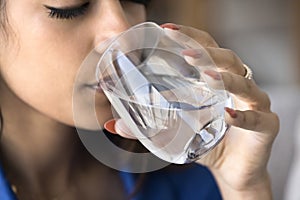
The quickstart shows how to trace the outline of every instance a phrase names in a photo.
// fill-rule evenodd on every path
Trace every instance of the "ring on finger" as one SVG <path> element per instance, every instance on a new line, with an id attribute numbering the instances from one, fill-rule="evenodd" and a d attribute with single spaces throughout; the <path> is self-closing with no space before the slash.
<path id="1" fill-rule="evenodd" d="M 245 71 L 245 75 L 243 76 L 247 79 L 251 80 L 253 77 L 253 73 L 250 67 L 249 67 L 245 64 L 243 64 Z"/>

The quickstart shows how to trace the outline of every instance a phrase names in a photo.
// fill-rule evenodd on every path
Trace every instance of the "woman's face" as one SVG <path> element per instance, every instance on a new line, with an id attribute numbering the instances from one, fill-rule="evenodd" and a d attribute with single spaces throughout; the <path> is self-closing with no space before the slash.
<path id="1" fill-rule="evenodd" d="M 144 5 L 129 1 L 107 0 L 32 0 L 25 0 L 17 1 L 7 0 L 6 5 L 7 15 L 10 27 L 9 32 L 9 41 L 5 41 L 5 45 L 0 45 L 0 67 L 2 79 L 16 95 L 19 98 L 31 107 L 52 118 L 60 122 L 70 125 L 74 125 L 72 107 L 72 96 L 74 83 L 76 75 L 83 60 L 94 47 L 101 42 L 129 28 L 130 26 L 145 20 L 145 10 Z M 103 93 L 96 94 L 96 100 L 95 104 L 98 115 L 98 120 L 102 123 L 111 117 L 110 105 Z M 94 95 L 94 89 L 88 86 L 88 83 L 82 83 L 81 91 L 83 95 L 89 93 Z M 83 111 L 85 107 L 91 105 L 82 105 Z M 1 43 L 5 38 L 0 38 Z"/>

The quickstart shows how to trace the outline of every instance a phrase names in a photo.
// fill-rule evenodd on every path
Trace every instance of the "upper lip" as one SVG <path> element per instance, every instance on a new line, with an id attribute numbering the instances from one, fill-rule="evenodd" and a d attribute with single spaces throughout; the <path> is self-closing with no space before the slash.
<path id="1" fill-rule="evenodd" d="M 94 89 L 100 89 L 101 88 L 99 84 L 100 83 L 93 83 L 91 84 L 85 84 L 85 86 L 90 87 Z"/>

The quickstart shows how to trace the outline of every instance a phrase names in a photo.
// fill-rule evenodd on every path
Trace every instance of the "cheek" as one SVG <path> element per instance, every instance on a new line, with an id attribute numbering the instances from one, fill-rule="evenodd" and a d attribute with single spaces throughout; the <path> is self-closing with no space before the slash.
<path id="1" fill-rule="evenodd" d="M 13 60 L 3 72 L 3 76 L 8 85 L 17 96 L 31 106 L 44 113 L 62 121 L 71 121 L 72 113 L 72 92 L 74 79 L 76 74 L 77 68 L 80 62 L 75 60 L 71 62 L 67 59 L 63 59 L 62 55 L 56 56 L 59 51 L 47 51 L 47 49 L 39 48 L 41 46 L 35 43 L 31 43 L 31 48 L 27 48 L 26 45 L 21 44 L 22 48 L 20 48 L 18 54 L 15 55 Z M 72 56 L 70 52 L 62 54 L 67 57 Z M 54 52 L 56 53 L 49 53 Z"/>
<path id="2" fill-rule="evenodd" d="M 11 7 L 9 12 L 14 14 L 9 20 L 16 35 L 15 44 L 5 51 L 4 59 L 0 61 L 3 65 L 2 74 L 5 81 L 17 96 L 32 107 L 50 117 L 67 124 L 73 125 L 72 99 L 74 82 L 80 65 L 89 52 L 93 49 L 95 35 L 90 30 L 88 23 L 73 23 L 51 20 L 42 12 L 28 12 L 24 14 L 25 7 L 29 2 L 24 0 L 14 4 L 19 6 Z M 110 106 L 104 94 L 97 99 L 97 110 L 101 116 L 99 118 L 100 124 L 111 116 L 110 110 Z M 136 9 L 128 10 L 127 16 L 132 25 L 145 20 L 145 12 L 140 6 Z M 93 106 L 89 100 L 83 99 L 83 107 L 79 111 L 83 110 L 82 115 L 88 115 L 84 108 Z M 95 77 L 92 70 L 87 79 L 90 82 L 94 82 Z M 85 98 L 87 91 L 84 91 L 80 98 Z"/>
<path id="3" fill-rule="evenodd" d="M 132 25 L 133 25 L 146 21 L 146 11 L 144 6 L 143 5 L 130 2 L 128 2 L 126 7 L 126 5 L 125 4 L 124 8 L 128 22 Z"/>
<path id="4" fill-rule="evenodd" d="M 68 124 L 73 125 L 72 100 L 73 86 L 79 67 L 83 60 L 92 48 L 92 41 L 84 31 L 74 31 L 71 35 L 64 33 L 57 28 L 46 26 L 37 20 L 34 23 L 23 26 L 23 24 L 14 24 L 14 27 L 17 27 L 16 32 L 18 36 L 16 45 L 6 50 L 5 60 L 2 74 L 5 81 L 17 96 L 32 107 L 45 114 L 57 120 Z"/>

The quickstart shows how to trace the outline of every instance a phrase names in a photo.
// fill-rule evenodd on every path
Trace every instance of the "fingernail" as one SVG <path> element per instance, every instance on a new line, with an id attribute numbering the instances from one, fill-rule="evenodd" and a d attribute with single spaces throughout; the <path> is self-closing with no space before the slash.
<path id="1" fill-rule="evenodd" d="M 186 49 L 182 51 L 182 53 L 183 55 L 195 58 L 201 58 L 202 56 L 201 52 L 198 51 L 194 49 Z"/>
<path id="2" fill-rule="evenodd" d="M 105 122 L 104 127 L 108 132 L 115 134 L 117 134 L 116 129 L 115 131 L 115 126 L 116 120 L 114 119 L 110 119 L 112 120 L 107 120 L 109 121 Z"/>
<path id="3" fill-rule="evenodd" d="M 237 118 L 238 116 L 236 111 L 230 108 L 226 107 L 225 108 L 226 112 L 232 117 L 230 118 Z"/>
<path id="4" fill-rule="evenodd" d="M 211 70 L 208 70 L 204 71 L 205 74 L 211 77 L 216 80 L 221 80 L 222 79 L 221 74 L 215 71 Z"/>
<path id="5" fill-rule="evenodd" d="M 178 30 L 181 28 L 177 25 L 172 23 L 166 23 L 159 26 L 163 27 L 161 28 L 166 28 L 174 30 Z"/>

